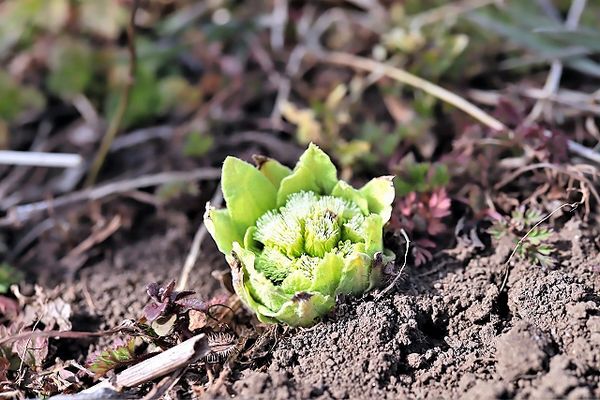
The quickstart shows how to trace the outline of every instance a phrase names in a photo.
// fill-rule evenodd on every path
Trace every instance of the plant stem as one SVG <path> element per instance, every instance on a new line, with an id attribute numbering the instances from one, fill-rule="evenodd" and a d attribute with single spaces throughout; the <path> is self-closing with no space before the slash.
<path id="1" fill-rule="evenodd" d="M 94 184 L 103 165 L 112 143 L 120 128 L 127 109 L 132 88 L 134 84 L 137 63 L 135 39 L 135 19 L 136 13 L 139 7 L 139 0 L 134 0 L 133 6 L 129 23 L 127 28 L 128 40 L 129 66 L 127 79 L 121 96 L 113 117 L 110 121 L 108 128 L 101 142 L 100 147 L 96 155 L 85 182 L 84 186 L 89 187 Z"/>

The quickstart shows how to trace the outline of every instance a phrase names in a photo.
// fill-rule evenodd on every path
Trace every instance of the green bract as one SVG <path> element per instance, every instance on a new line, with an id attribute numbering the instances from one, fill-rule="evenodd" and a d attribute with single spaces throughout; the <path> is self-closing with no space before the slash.
<path id="1" fill-rule="evenodd" d="M 391 177 L 375 178 L 359 190 L 338 179 L 336 168 L 327 155 L 315 145 L 311 144 L 302 156 L 293 171 L 272 159 L 261 157 L 256 168 L 238 158 L 228 157 L 224 162 L 222 174 L 222 188 L 227 208 L 218 210 L 208 204 L 204 220 L 207 228 L 231 266 L 235 291 L 246 305 L 256 313 L 262 322 L 282 322 L 295 326 L 306 326 L 332 309 L 337 294 L 360 294 L 374 286 L 378 280 L 378 273 L 372 268 L 374 259 L 383 251 L 382 234 L 384 224 L 389 220 L 395 193 Z"/>

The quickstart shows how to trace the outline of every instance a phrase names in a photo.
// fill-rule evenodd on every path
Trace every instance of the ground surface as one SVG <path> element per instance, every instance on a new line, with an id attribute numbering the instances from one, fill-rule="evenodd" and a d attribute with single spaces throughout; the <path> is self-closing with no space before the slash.
<path id="1" fill-rule="evenodd" d="M 396 292 L 375 300 L 376 292 L 359 299 L 345 299 L 323 322 L 312 328 L 280 332 L 270 345 L 272 353 L 250 367 L 238 364 L 217 398 L 230 394 L 246 399 L 329 398 L 337 399 L 380 398 L 556 398 L 583 399 L 600 397 L 600 297 L 599 255 L 594 230 L 584 227 L 575 219 L 567 223 L 557 236 L 557 244 L 563 249 L 559 266 L 551 271 L 523 263 L 517 263 L 511 271 L 506 293 L 498 293 L 505 262 L 510 250 L 508 245 L 489 255 L 443 255 L 424 268 L 408 267 L 403 281 Z M 99 328 L 111 327 L 141 311 L 144 304 L 143 282 L 168 279 L 183 261 L 185 239 L 169 233 L 121 248 L 111 260 L 104 260 L 84 270 L 78 288 L 89 291 L 88 300 L 78 313 L 99 315 Z M 194 289 L 207 296 L 219 286 L 210 275 L 211 265 L 226 267 L 212 245 L 207 242 L 205 259 L 213 261 L 209 264 L 201 263 L 194 272 Z M 107 268 L 112 271 L 108 279 L 102 271 Z"/>

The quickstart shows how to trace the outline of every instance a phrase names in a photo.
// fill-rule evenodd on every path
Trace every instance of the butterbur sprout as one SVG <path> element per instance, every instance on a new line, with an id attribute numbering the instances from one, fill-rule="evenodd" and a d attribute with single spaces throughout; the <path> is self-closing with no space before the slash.
<path id="1" fill-rule="evenodd" d="M 257 168 L 235 157 L 228 157 L 224 163 L 222 173 L 222 189 L 227 208 L 218 210 L 208 204 L 204 219 L 207 228 L 231 267 L 234 289 L 245 305 L 257 314 L 260 321 L 270 323 L 282 322 L 294 326 L 307 326 L 332 309 L 338 294 L 359 295 L 379 284 L 380 272 L 373 267 L 373 260 L 384 252 L 382 236 L 384 224 L 389 220 L 395 193 L 391 177 L 386 176 L 373 179 L 360 189 L 356 189 L 338 178 L 336 168 L 327 155 L 312 143 L 301 157 L 293 170 L 272 159 L 261 157 Z"/>

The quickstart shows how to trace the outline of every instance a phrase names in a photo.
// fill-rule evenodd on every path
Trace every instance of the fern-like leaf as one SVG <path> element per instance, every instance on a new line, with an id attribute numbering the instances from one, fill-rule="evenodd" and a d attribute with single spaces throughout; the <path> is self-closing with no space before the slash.
<path id="1" fill-rule="evenodd" d="M 113 347 L 104 350 L 93 357 L 89 364 L 89 369 L 94 373 L 96 378 L 103 376 L 110 371 L 120 367 L 128 365 L 132 363 L 136 360 L 136 356 L 135 352 L 136 348 L 136 338 L 129 338 L 125 340 L 120 339 L 116 341 Z"/>

